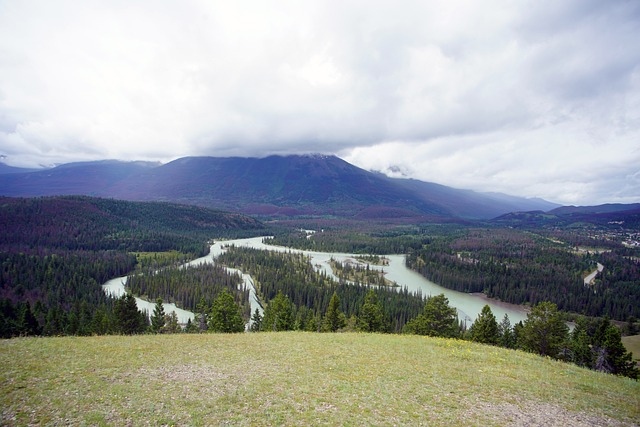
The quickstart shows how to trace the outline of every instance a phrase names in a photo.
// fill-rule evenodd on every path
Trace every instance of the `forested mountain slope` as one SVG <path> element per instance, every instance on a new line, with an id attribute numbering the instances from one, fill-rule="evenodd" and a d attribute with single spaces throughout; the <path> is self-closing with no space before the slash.
<path id="1" fill-rule="evenodd" d="M 466 219 L 487 219 L 516 210 L 551 209 L 558 206 L 542 200 L 521 198 L 492 193 L 477 193 L 419 181 L 394 179 L 358 168 L 334 156 L 316 155 L 293 155 L 249 158 L 186 157 L 161 165 L 144 162 L 121 162 L 111 161 L 74 163 L 32 173 L 0 174 L 0 196 L 41 196 L 67 194 L 90 195 L 130 200 L 169 201 L 262 215 L 294 216 L 307 215 L 344 217 L 362 219 L 381 219 L 412 218 L 416 220 L 442 221 Z"/>

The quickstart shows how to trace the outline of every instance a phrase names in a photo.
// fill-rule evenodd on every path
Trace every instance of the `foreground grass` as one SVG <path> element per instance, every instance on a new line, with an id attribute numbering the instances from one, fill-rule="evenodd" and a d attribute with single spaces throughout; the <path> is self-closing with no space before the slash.
<path id="1" fill-rule="evenodd" d="M 164 336 L 33 338 L 0 341 L 0 394 L 3 425 L 50 424 L 83 425 L 481 425 L 631 425 L 640 423 L 640 383 L 519 352 L 459 341 L 409 336 L 370 334 L 320 334 L 293 332 L 225 335 L 168 335 Z"/>

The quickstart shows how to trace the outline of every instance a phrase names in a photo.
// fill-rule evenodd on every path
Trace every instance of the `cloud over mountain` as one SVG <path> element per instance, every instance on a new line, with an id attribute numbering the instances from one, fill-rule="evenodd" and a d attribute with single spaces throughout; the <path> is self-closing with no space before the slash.
<path id="1" fill-rule="evenodd" d="M 192 0 L 183 2 L 0 2 L 0 151 L 11 165 L 26 166 L 108 158 L 168 161 L 185 155 L 242 156 L 313 152 L 334 153 L 362 167 L 386 170 L 393 166 L 412 172 L 415 178 L 479 190 L 494 190 L 570 203 L 610 201 L 631 202 L 640 199 L 640 66 L 640 51 L 635 47 L 640 33 L 640 6 L 635 2 L 572 1 L 549 4 L 526 2 L 387 1 L 329 3 L 317 1 L 265 3 L 260 1 L 210 2 Z"/>

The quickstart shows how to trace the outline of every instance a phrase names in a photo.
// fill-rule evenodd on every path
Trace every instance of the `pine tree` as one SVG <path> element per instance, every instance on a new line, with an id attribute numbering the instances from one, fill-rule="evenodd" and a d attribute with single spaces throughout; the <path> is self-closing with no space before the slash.
<path id="1" fill-rule="evenodd" d="M 602 347 L 608 368 L 608 372 L 612 373 L 616 375 L 626 376 L 634 379 L 638 379 L 640 373 L 633 359 L 632 353 L 626 350 L 621 339 L 621 334 L 618 328 L 614 325 L 610 324 L 605 331 Z"/>
<path id="2" fill-rule="evenodd" d="M 518 321 L 513 327 L 513 334 L 515 343 L 515 347 L 513 348 L 523 349 L 523 335 L 522 330 L 523 332 L 524 325 L 522 321 Z"/>
<path id="3" fill-rule="evenodd" d="M 164 326 L 162 330 L 164 333 L 168 333 L 173 334 L 181 332 L 181 328 L 179 324 L 177 315 L 175 311 L 171 311 L 171 312 L 165 315 L 165 322 Z"/>
<path id="4" fill-rule="evenodd" d="M 163 329 L 165 325 L 165 313 L 163 305 L 163 301 L 162 298 L 157 298 L 156 302 L 151 320 L 151 325 L 150 330 L 154 333 L 159 333 L 163 332 Z"/>
<path id="5" fill-rule="evenodd" d="M 470 336 L 471 340 L 476 342 L 494 345 L 498 344 L 500 336 L 497 321 L 490 308 L 489 305 L 485 305 L 477 319 L 475 320 L 470 329 Z"/>
<path id="6" fill-rule="evenodd" d="M 260 331 L 262 327 L 262 323 L 263 319 L 258 308 L 256 308 L 251 318 L 251 324 L 250 329 L 252 332 L 256 332 Z"/>
<path id="7" fill-rule="evenodd" d="M 524 323 L 521 333 L 521 339 L 522 345 L 525 350 L 545 356 L 549 356 L 555 358 L 559 358 L 561 352 L 566 344 L 568 336 L 568 328 L 563 319 L 555 304 L 548 302 L 542 302 L 532 308 Z"/>
<path id="8" fill-rule="evenodd" d="M 320 321 L 319 316 L 320 315 L 312 315 L 307 321 L 305 326 L 305 330 L 309 332 L 320 332 L 321 319 Z"/>
<path id="9" fill-rule="evenodd" d="M 498 345 L 505 348 L 515 348 L 516 344 L 516 340 L 515 335 L 511 326 L 510 320 L 506 312 L 504 316 L 498 327 L 500 336 L 499 338 Z"/>
<path id="10" fill-rule="evenodd" d="M 265 310 L 263 321 L 263 331 L 284 331 L 293 329 L 293 317 L 292 306 L 289 298 L 279 291 L 277 295 L 270 301 Z"/>
<path id="11" fill-rule="evenodd" d="M 455 338 L 459 336 L 459 330 L 456 309 L 449 306 L 448 299 L 442 294 L 427 298 L 423 312 L 413 319 L 408 322 L 405 326 L 404 332 L 421 335 Z"/>
<path id="12" fill-rule="evenodd" d="M 360 315 L 358 318 L 358 326 L 360 330 L 367 332 L 379 332 L 383 331 L 383 311 L 382 306 L 378 300 L 376 293 L 371 288 L 365 296 L 364 303 L 360 311 Z"/>
<path id="13" fill-rule="evenodd" d="M 129 335 L 141 333 L 145 330 L 146 325 L 148 322 L 145 314 L 138 310 L 135 298 L 132 294 L 128 293 L 117 299 L 114 308 L 114 312 L 117 326 L 116 328 L 118 333 Z"/>
<path id="14" fill-rule="evenodd" d="M 189 318 L 185 327 L 185 332 L 188 333 L 197 333 L 201 331 L 195 322 L 192 322 L 191 318 Z"/>
<path id="15" fill-rule="evenodd" d="M 336 292 L 334 292 L 329 303 L 327 311 L 325 315 L 324 323 L 327 330 L 331 332 L 335 332 L 344 327 L 346 322 L 344 314 L 339 310 L 339 306 L 340 302 L 339 298 Z"/>
<path id="16" fill-rule="evenodd" d="M 231 333 L 235 333 L 244 331 L 245 325 L 242 317 L 240 308 L 236 303 L 232 295 L 225 289 L 224 289 L 214 301 L 210 312 L 209 321 L 209 330 L 214 332 Z"/>
<path id="17" fill-rule="evenodd" d="M 20 335 L 31 336 L 35 335 L 39 335 L 41 330 L 40 326 L 36 318 L 31 309 L 30 303 L 28 301 L 23 305 L 18 322 L 19 331 Z"/>
<path id="18" fill-rule="evenodd" d="M 581 317 L 576 321 L 574 329 L 571 334 L 570 344 L 571 356 L 571 360 L 575 365 L 591 368 L 593 367 L 594 354 L 591 347 L 591 341 L 587 331 L 587 320 L 583 317 Z"/>

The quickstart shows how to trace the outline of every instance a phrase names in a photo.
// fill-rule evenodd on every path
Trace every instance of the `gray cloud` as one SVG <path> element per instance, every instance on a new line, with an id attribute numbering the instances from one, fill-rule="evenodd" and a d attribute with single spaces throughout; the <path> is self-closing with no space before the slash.
<path id="1" fill-rule="evenodd" d="M 640 35 L 640 7 L 637 2 L 619 1 L 518 2 L 386 1 L 353 1 L 340 3 L 284 1 L 276 4 L 257 1 L 211 2 L 193 0 L 184 2 L 116 2 L 44 1 L 0 2 L 0 152 L 10 164 L 27 166 L 104 158 L 167 160 L 187 155 L 263 155 L 311 152 L 335 153 L 360 166 L 384 171 L 403 170 L 413 177 L 466 188 L 548 198 L 557 202 L 581 204 L 639 200 L 640 52 L 635 46 Z"/>

